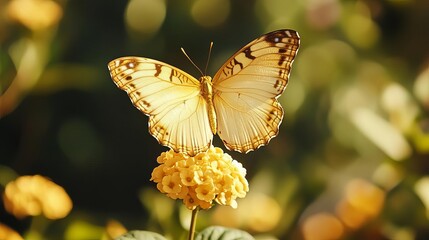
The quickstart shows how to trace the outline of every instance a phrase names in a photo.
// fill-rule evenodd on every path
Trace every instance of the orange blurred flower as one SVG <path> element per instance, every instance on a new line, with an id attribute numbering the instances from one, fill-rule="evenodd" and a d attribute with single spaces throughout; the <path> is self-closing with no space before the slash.
<path id="1" fill-rule="evenodd" d="M 18 234 L 17 232 L 5 225 L 0 223 L 0 239 L 5 240 L 23 240 L 23 237 Z"/>
<path id="2" fill-rule="evenodd" d="M 306 219 L 305 220 L 302 226 L 302 233 L 305 240 L 328 240 L 341 239 L 344 233 L 344 228 L 340 221 L 337 217 L 330 213 L 318 213 L 311 216 Z"/>
<path id="3" fill-rule="evenodd" d="M 114 239 L 126 233 L 127 231 L 127 230 L 119 221 L 115 220 L 110 220 L 107 222 L 106 229 L 106 238 L 109 239 Z"/>
<path id="4" fill-rule="evenodd" d="M 206 153 L 200 153 L 193 158 L 181 153 L 176 153 L 171 150 L 163 153 L 158 157 L 157 162 L 161 164 L 153 170 L 151 180 L 155 182 L 159 191 L 167 194 L 167 196 L 173 199 L 182 199 L 186 207 L 192 210 L 198 207 L 205 209 L 211 208 L 213 201 L 223 205 L 228 205 L 234 208 L 238 207 L 237 206 L 236 198 L 244 198 L 249 189 L 247 180 L 245 179 L 246 171 L 240 163 L 239 163 L 221 149 L 212 147 Z"/>
<path id="5" fill-rule="evenodd" d="M 35 175 L 33 176 L 22 176 L 7 184 L 3 196 L 5 209 L 10 213 L 19 218 L 22 218 L 28 216 L 36 216 L 42 214 L 51 219 L 57 219 L 62 218 L 68 215 L 72 208 L 72 202 L 70 198 L 63 188 L 46 178 L 39 175 Z"/>
<path id="6" fill-rule="evenodd" d="M 385 192 L 381 189 L 372 183 L 366 180 L 357 178 L 352 180 L 346 186 L 344 199 L 338 203 L 337 206 L 336 212 L 338 216 L 344 223 L 348 228 L 356 229 L 360 227 L 365 223 L 371 219 L 376 217 L 380 212 L 384 206 L 385 196 Z"/>

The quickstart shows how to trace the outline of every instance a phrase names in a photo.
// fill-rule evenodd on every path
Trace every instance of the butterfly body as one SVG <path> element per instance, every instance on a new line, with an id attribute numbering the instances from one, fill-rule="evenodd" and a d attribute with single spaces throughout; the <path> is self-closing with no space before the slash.
<path id="1" fill-rule="evenodd" d="M 209 121 L 211 130 L 213 134 L 216 134 L 217 130 L 217 125 L 216 114 L 215 109 L 213 103 L 213 87 L 212 80 L 210 76 L 204 76 L 200 78 L 201 86 L 201 93 L 202 97 L 206 100 L 208 112 Z"/>
<path id="2" fill-rule="evenodd" d="M 205 151 L 210 147 L 214 134 L 218 134 L 228 149 L 246 153 L 267 144 L 274 137 L 278 134 L 280 124 L 283 117 L 283 110 L 277 99 L 284 91 L 288 82 L 291 66 L 299 47 L 299 34 L 293 30 L 278 30 L 262 36 L 247 44 L 230 58 L 217 72 L 214 77 L 204 76 L 198 80 L 182 70 L 162 62 L 148 58 L 134 57 L 124 57 L 113 60 L 108 65 L 112 79 L 119 88 L 127 92 L 134 105 L 141 111 L 149 116 L 149 131 L 160 143 L 173 149 L 177 152 L 183 152 L 192 155 Z"/>

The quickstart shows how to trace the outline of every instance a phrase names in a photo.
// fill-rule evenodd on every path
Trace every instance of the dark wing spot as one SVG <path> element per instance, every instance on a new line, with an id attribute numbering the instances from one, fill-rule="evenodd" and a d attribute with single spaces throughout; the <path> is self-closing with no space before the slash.
<path id="1" fill-rule="evenodd" d="M 129 75 L 124 78 L 128 81 L 132 80 L 132 76 Z"/>
<path id="2" fill-rule="evenodd" d="M 144 100 L 143 99 L 143 104 L 148 107 L 152 106 L 151 105 L 150 103 Z M 137 92 L 139 93 L 141 92 Z M 141 94 L 139 94 L 139 95 L 140 95 Z"/>
<path id="3" fill-rule="evenodd" d="M 279 76 L 280 78 L 284 78 L 284 70 L 283 69 L 279 69 Z M 275 88 L 276 86 L 277 85 L 274 86 Z M 277 82 L 275 83 L 277 84 Z"/>
<path id="4" fill-rule="evenodd" d="M 277 51 L 280 53 L 286 53 L 286 49 L 282 48 L 281 48 Z"/>
<path id="5" fill-rule="evenodd" d="M 126 65 L 128 69 L 134 69 L 136 66 L 137 65 L 135 60 L 129 60 L 131 61 L 126 64 Z"/>
<path id="6" fill-rule="evenodd" d="M 280 80 L 276 80 L 275 85 L 274 83 L 274 88 L 276 88 L 277 89 L 279 85 L 280 84 L 281 84 Z"/>
<path id="7" fill-rule="evenodd" d="M 267 120 L 266 125 L 268 127 L 270 127 L 273 122 L 276 122 L 276 119 L 278 119 L 278 115 L 277 117 L 278 111 L 274 109 L 275 110 L 271 110 L 267 116 L 266 119 Z"/>
<path id="8" fill-rule="evenodd" d="M 156 77 L 158 77 L 160 75 L 161 71 L 161 69 L 162 65 L 158 64 L 155 64 L 155 68 L 156 72 L 154 75 Z"/>
<path id="9" fill-rule="evenodd" d="M 250 47 L 248 47 L 243 51 L 245 54 L 245 55 L 247 58 L 252 60 L 256 58 L 256 57 L 252 55 L 252 51 L 251 51 Z"/>
<path id="10" fill-rule="evenodd" d="M 240 69 L 243 69 L 243 64 L 242 63 L 238 61 L 234 58 L 233 61 L 234 62 L 233 66 L 238 65 L 240 66 Z"/>
<path id="11" fill-rule="evenodd" d="M 281 66 L 282 66 L 286 59 L 286 56 L 282 55 L 279 60 L 278 65 Z"/>
<path id="12" fill-rule="evenodd" d="M 286 37 L 285 31 L 279 30 L 280 31 L 275 31 L 270 33 L 266 35 L 265 40 L 271 43 L 275 44 L 283 41 L 281 40 Z"/>
<path id="13" fill-rule="evenodd" d="M 293 30 L 287 29 L 283 29 L 285 30 L 280 30 L 274 31 L 265 35 L 265 40 L 270 43 L 275 44 L 284 42 L 288 42 L 286 43 L 297 45 L 297 49 L 299 45 L 299 40 L 300 38 L 297 32 Z"/>

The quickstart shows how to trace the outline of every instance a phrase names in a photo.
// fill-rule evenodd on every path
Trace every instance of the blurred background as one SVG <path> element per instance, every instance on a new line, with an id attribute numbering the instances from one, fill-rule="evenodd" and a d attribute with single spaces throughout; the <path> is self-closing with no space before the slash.
<path id="1" fill-rule="evenodd" d="M 158 156 L 165 150 L 148 132 L 146 116 L 134 108 L 126 94 L 115 86 L 109 75 L 107 63 L 115 58 L 125 56 L 143 56 L 167 62 L 199 78 L 199 73 L 179 50 L 182 46 L 201 69 L 205 67 L 210 41 L 215 42 L 207 73 L 212 76 L 228 57 L 253 39 L 272 30 L 288 28 L 298 31 L 301 37 L 301 47 L 294 63 L 286 92 L 279 99 L 286 112 L 279 135 L 268 145 L 246 155 L 226 151 L 247 168 L 250 191 L 244 199 L 239 200 L 237 210 L 222 205 L 200 213 L 197 229 L 218 225 L 240 228 L 261 239 L 429 239 L 429 35 L 429 2 L 422 0 L 287 0 L 192 0 L 178 1 L 156 0 L 105 1 L 51 0 L 0 0 L 0 190 L 3 194 L 0 206 L 0 238 L 21 239 L 110 239 L 127 230 L 137 229 L 154 231 L 173 239 L 183 239 L 186 235 L 190 212 L 157 191 L 155 184 L 149 181 Z M 226 149 L 216 136 L 214 145 Z M 49 207 L 46 198 L 55 200 Z"/>

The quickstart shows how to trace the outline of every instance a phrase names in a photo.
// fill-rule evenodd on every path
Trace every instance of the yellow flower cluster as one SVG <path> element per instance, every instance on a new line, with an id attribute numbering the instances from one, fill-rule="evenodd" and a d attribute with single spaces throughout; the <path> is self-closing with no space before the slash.
<path id="1" fill-rule="evenodd" d="M 7 184 L 4 192 L 3 199 L 5 209 L 10 213 L 19 218 L 22 218 L 28 216 L 36 216 L 42 213 L 49 219 L 57 219 L 65 217 L 72 210 L 72 202 L 70 198 L 63 188 L 46 178 L 39 175 L 35 175 L 33 176 L 22 176 Z"/>
<path id="2" fill-rule="evenodd" d="M 193 157 L 187 155 L 182 153 L 176 153 L 171 150 L 163 153 L 156 159 L 160 165 L 153 170 L 151 180 L 155 182 L 159 191 L 167 194 L 167 196 L 173 199 L 182 199 L 186 207 L 191 210 L 197 207 L 204 209 L 210 209 L 213 203 L 213 200 L 219 204 L 226 205 L 237 208 L 236 198 L 244 198 L 249 189 L 247 180 L 245 179 L 246 171 L 240 163 L 233 159 L 221 149 L 212 147 L 206 153 L 200 153 Z"/>

